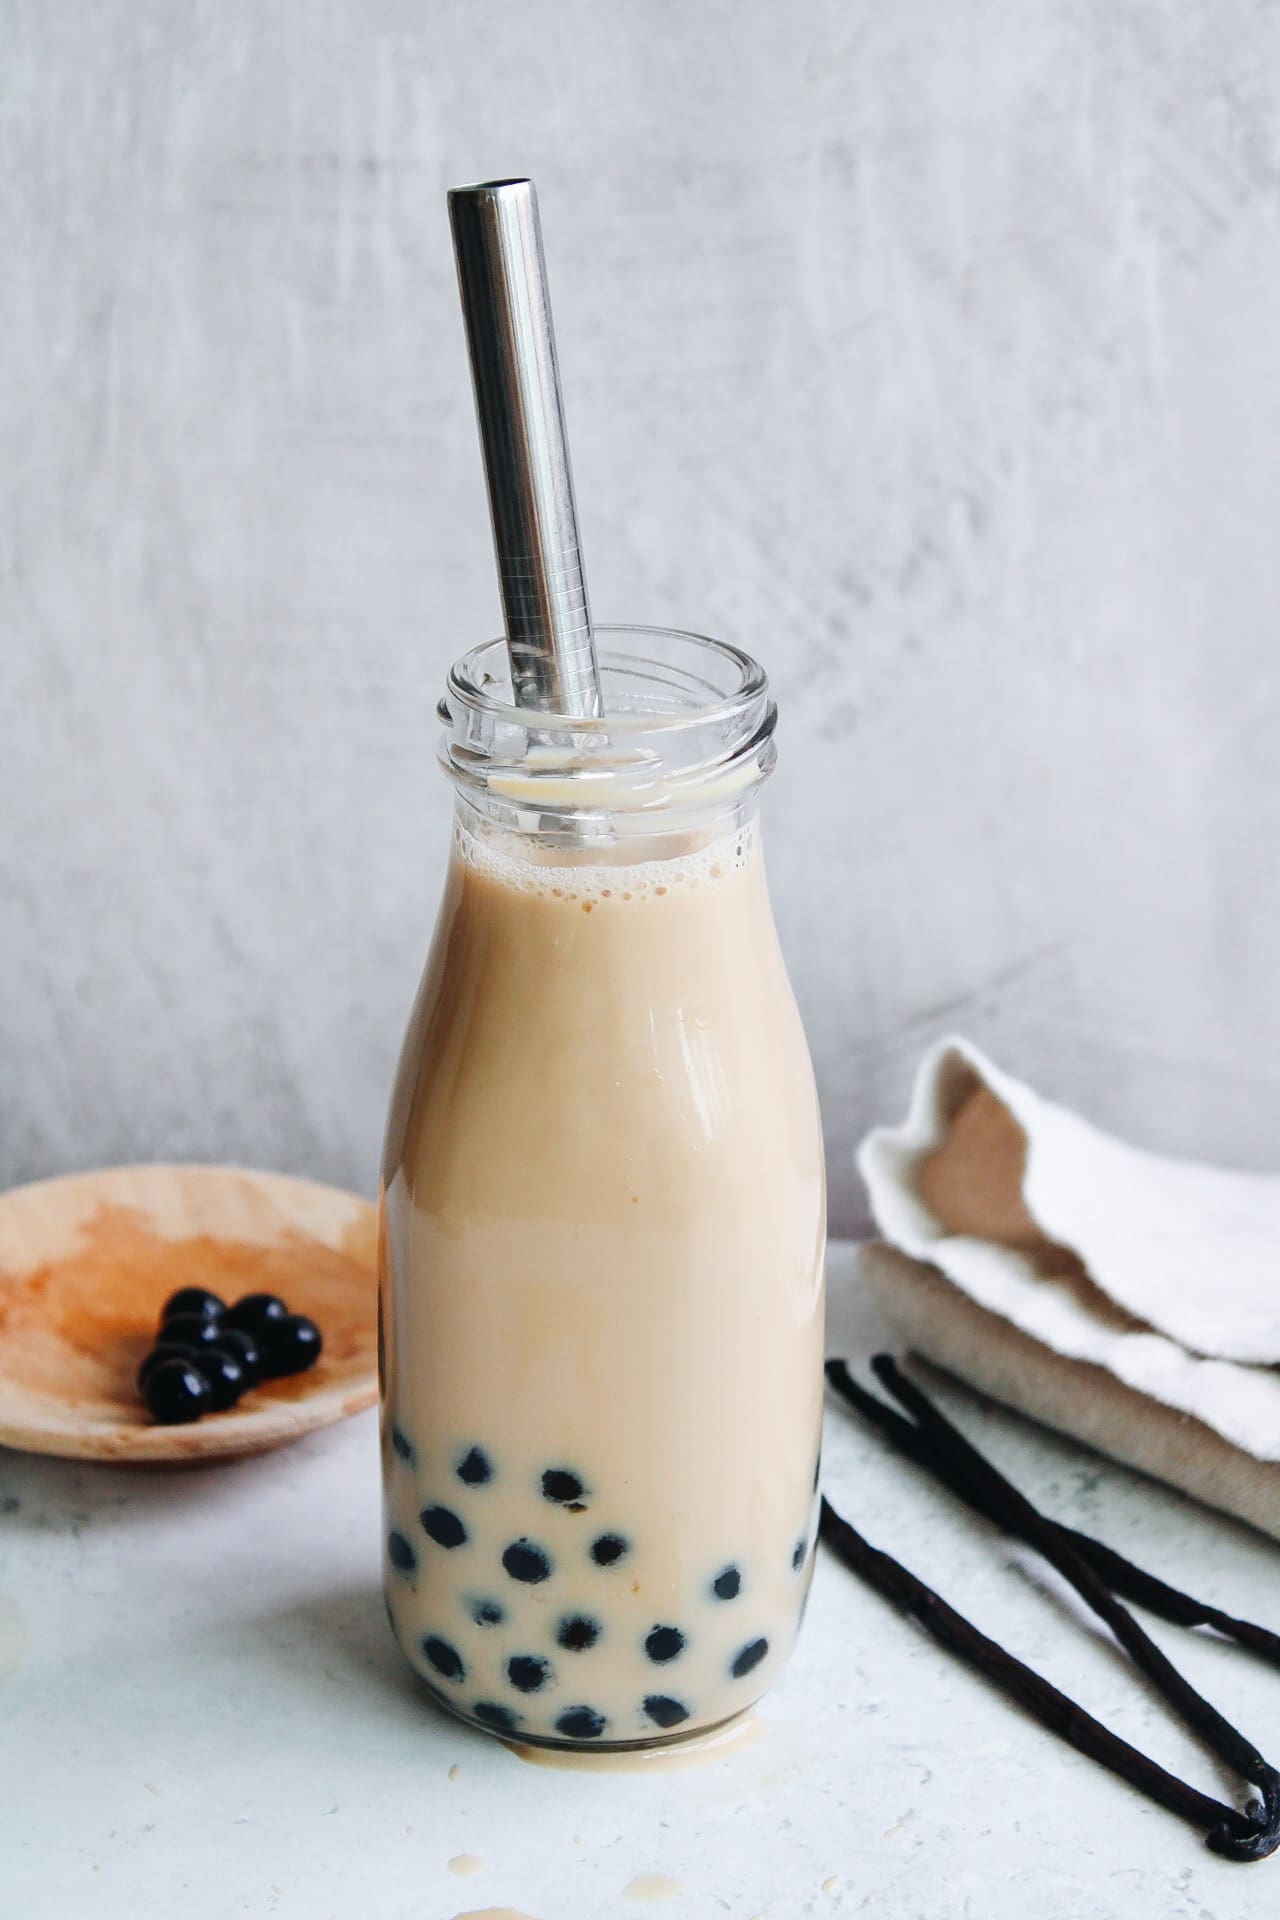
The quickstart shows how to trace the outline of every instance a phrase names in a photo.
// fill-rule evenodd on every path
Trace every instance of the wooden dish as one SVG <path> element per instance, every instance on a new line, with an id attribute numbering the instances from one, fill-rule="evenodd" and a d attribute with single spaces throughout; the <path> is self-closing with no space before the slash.
<path id="1" fill-rule="evenodd" d="M 0 1195 L 0 1444 L 33 1452 L 107 1461 L 196 1462 L 265 1450 L 365 1409 L 376 1400 L 376 1218 L 373 1206 L 348 1193 L 286 1176 L 214 1167 L 157 1165 L 107 1170 L 41 1182 Z M 189 1285 L 206 1286 L 229 1300 L 249 1291 L 273 1291 L 318 1323 L 325 1341 L 321 1359 L 308 1373 L 252 1388 L 235 1408 L 184 1426 L 156 1426 L 134 1388 L 136 1368 L 154 1341 L 161 1304 L 174 1289 Z"/>

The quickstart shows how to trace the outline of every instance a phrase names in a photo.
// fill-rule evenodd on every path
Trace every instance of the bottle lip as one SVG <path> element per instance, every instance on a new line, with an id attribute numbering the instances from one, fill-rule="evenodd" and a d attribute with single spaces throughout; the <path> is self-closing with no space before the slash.
<path id="1" fill-rule="evenodd" d="M 669 703 L 675 695 L 683 696 L 678 704 L 614 708 L 595 718 L 520 707 L 512 698 L 510 668 L 504 637 L 483 642 L 458 659 L 448 672 L 447 697 L 493 720 L 535 732 L 543 739 L 549 734 L 567 733 L 584 742 L 594 736 L 616 737 L 623 734 L 670 734 L 710 724 L 730 725 L 767 699 L 768 679 L 761 665 L 740 647 L 693 631 L 638 623 L 607 623 L 594 626 L 602 678 L 607 687 L 618 674 L 634 677 L 647 667 L 654 687 L 664 689 Z M 620 648 L 607 644 L 613 638 L 688 643 L 710 670 L 713 662 L 725 685 L 664 659 L 647 657 L 632 646 Z"/>

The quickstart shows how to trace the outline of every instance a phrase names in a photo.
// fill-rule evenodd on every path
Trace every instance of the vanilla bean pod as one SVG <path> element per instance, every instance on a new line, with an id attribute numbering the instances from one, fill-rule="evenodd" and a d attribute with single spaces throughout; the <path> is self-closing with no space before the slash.
<path id="1" fill-rule="evenodd" d="M 1263 1790 L 1265 1823 L 1275 1829 L 1275 1845 L 1280 1845 L 1280 1775 L 1231 1723 L 1183 1677 L 1173 1664 L 1087 1562 L 983 1456 L 916 1385 L 902 1374 L 891 1356 L 880 1354 L 871 1363 L 878 1378 L 923 1429 L 948 1445 L 1007 1511 L 1015 1529 L 1067 1579 L 1087 1605 L 1107 1624 L 1133 1660 L 1183 1718 L 1217 1754 Z"/>
<path id="2" fill-rule="evenodd" d="M 820 1524 L 821 1537 L 848 1567 L 900 1611 L 916 1619 L 929 1636 L 1027 1710 L 1044 1727 L 1207 1835 L 1211 1846 L 1228 1857 L 1246 1861 L 1263 1857 L 1256 1825 L 1238 1811 L 1188 1785 L 1115 1734 L 1049 1682 L 988 1637 L 895 1559 L 870 1544 L 823 1497 Z"/>
<path id="3" fill-rule="evenodd" d="M 1233 1635 L 1273 1658 L 1273 1635 L 1200 1604 L 1157 1581 L 1106 1548 L 1043 1517 L 897 1368 L 891 1358 L 881 1355 L 873 1363 L 877 1376 L 914 1418 L 910 1421 L 860 1388 L 840 1361 L 828 1363 L 828 1376 L 837 1389 L 906 1452 L 937 1475 L 962 1499 L 1032 1546 L 1053 1564 L 1109 1627 L 1137 1665 L 1212 1750 L 1263 1789 L 1263 1802 L 1244 1814 L 1202 1796 L 1117 1739 L 1055 1689 L 979 1633 L 897 1563 L 871 1547 L 824 1504 L 823 1533 L 857 1572 L 929 1626 L 932 1633 L 1029 1707 L 1044 1724 L 1195 1824 L 1210 1827 L 1205 1838 L 1213 1849 L 1235 1859 L 1260 1859 L 1280 1846 L 1280 1777 L 1259 1752 L 1182 1676 L 1107 1586 L 1111 1572 L 1129 1593 L 1189 1624 L 1224 1622 Z M 934 1631 L 938 1621 L 949 1622 L 947 1633 Z"/>
<path id="4" fill-rule="evenodd" d="M 1042 1515 L 1043 1521 L 1072 1545 L 1114 1592 L 1175 1625 L 1209 1627 L 1280 1668 L 1280 1635 L 1199 1600 L 1136 1565 L 1101 1540 Z M 944 1444 L 868 1392 L 850 1374 L 843 1360 L 830 1360 L 825 1368 L 830 1385 L 852 1406 L 878 1427 L 900 1450 L 932 1472 L 960 1498 L 988 1518 L 1014 1532 L 1000 1506 Z"/>

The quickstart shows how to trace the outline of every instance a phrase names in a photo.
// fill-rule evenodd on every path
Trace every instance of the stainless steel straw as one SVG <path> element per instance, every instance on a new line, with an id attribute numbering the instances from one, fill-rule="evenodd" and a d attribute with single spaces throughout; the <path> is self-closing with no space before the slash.
<path id="1" fill-rule="evenodd" d="M 577 717 L 602 715 L 603 705 L 580 547 L 535 189 L 531 181 L 517 178 L 452 189 L 448 201 L 484 459 L 515 700 L 522 706 Z"/>

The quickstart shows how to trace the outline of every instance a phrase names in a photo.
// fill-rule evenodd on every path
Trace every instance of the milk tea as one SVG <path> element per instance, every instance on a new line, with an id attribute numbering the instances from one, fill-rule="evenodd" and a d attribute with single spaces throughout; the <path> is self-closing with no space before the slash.
<path id="1" fill-rule="evenodd" d="M 824 1183 L 819 1119 L 808 1053 L 775 935 L 755 824 L 669 857 L 615 864 L 492 838 L 461 804 L 442 911 L 399 1065 L 383 1169 L 381 1311 L 383 1336 L 386 1593 L 393 1629 L 406 1658 L 453 1711 L 516 1739 L 607 1747 L 681 1737 L 720 1724 L 746 1708 L 774 1679 L 793 1645 L 812 1569 L 821 1417 Z"/>

